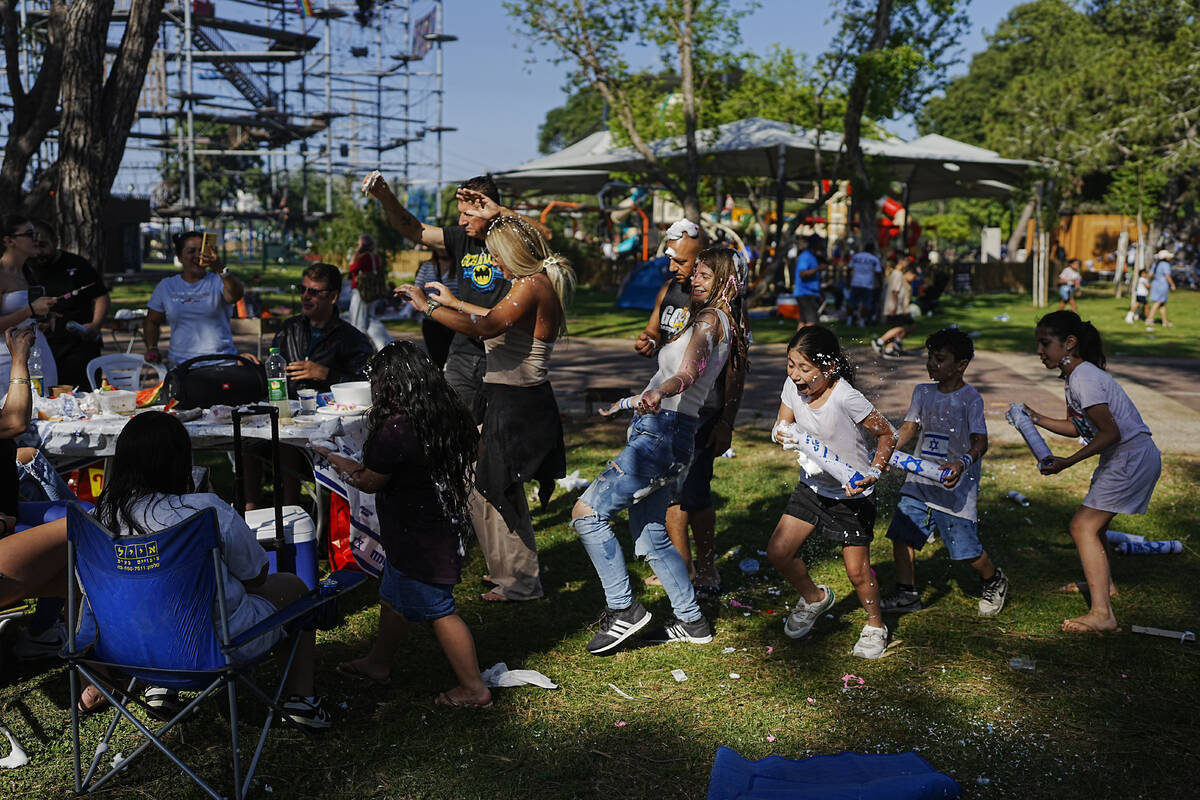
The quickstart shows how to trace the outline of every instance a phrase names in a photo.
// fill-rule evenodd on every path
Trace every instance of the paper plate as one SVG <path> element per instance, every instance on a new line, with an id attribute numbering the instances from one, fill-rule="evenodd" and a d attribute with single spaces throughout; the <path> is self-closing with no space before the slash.
<path id="1" fill-rule="evenodd" d="M 323 416 L 340 417 L 360 416 L 366 413 L 370 410 L 369 406 L 344 409 L 340 409 L 329 406 L 322 406 L 317 409 L 316 413 Z"/>

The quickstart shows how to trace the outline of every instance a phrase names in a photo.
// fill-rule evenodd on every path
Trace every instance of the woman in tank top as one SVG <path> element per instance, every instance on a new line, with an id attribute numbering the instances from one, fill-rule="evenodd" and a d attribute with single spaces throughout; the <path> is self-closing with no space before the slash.
<path id="1" fill-rule="evenodd" d="M 596 655 L 609 654 L 650 621 L 650 615 L 633 596 L 624 557 L 610 525 L 611 518 L 627 507 L 637 555 L 645 557 L 666 590 L 676 617 L 648 639 L 705 643 L 712 639 L 712 628 L 700 611 L 684 559 L 666 534 L 665 519 L 674 484 L 690 465 L 701 406 L 729 358 L 745 359 L 745 335 L 731 315 L 731 306 L 741 289 L 733 250 L 712 248 L 700 252 L 692 279 L 692 305 L 688 324 L 658 351 L 658 371 L 641 394 L 617 402 L 607 413 L 632 408 L 636 413 L 628 431 L 626 447 L 592 483 L 574 506 L 572 524 L 584 545 L 603 586 L 607 604 L 597 632 L 586 648 Z"/>
<path id="2" fill-rule="evenodd" d="M 31 301 L 29 297 L 29 288 L 23 273 L 24 262 L 38 254 L 36 229 L 31 220 L 18 215 L 6 215 L 0 223 L 0 314 L 0 332 L 24 324 L 32 324 L 30 320 L 45 319 L 58 299 L 51 297 L 38 297 Z M 54 358 L 44 334 L 38 329 L 34 346 L 41 358 L 43 387 L 57 385 L 57 370 Z M 0 385 L 7 386 L 12 361 L 6 349 L 0 352 Z"/>
<path id="3" fill-rule="evenodd" d="M 408 283 L 396 289 L 419 312 L 452 330 L 484 341 L 488 366 L 483 381 L 487 404 L 482 427 L 481 454 L 476 467 L 476 489 L 503 517 L 507 529 L 495 532 L 476 526 L 495 588 L 484 595 L 485 600 L 498 601 L 531 599 L 542 596 L 535 540 L 524 488 L 525 481 L 551 482 L 565 474 L 565 448 L 559 411 L 548 377 L 549 357 L 559 336 L 566 332 L 564 304 L 575 280 L 567 260 L 552 252 L 539 232 L 521 216 L 507 215 L 496 217 L 487 231 L 486 243 L 496 265 L 512 283 L 507 295 L 490 309 L 459 300 L 440 282 L 429 282 L 424 290 Z"/>

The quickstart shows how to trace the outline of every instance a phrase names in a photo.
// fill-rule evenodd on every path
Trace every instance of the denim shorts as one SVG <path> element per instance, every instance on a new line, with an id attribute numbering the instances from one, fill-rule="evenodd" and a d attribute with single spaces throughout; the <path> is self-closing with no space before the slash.
<path id="1" fill-rule="evenodd" d="M 628 428 L 626 446 L 584 492 L 580 499 L 604 520 L 640 502 L 664 487 L 671 487 L 688 468 L 692 458 L 698 418 L 661 410 L 656 414 L 637 414 Z"/>
<path id="2" fill-rule="evenodd" d="M 410 577 L 393 567 L 390 562 L 386 562 L 381 577 L 379 592 L 380 599 L 410 622 L 420 622 L 431 621 L 456 613 L 456 606 L 453 594 L 454 584 L 437 584 L 421 581 Z"/>
<path id="3" fill-rule="evenodd" d="M 929 507 L 922 501 L 910 496 L 902 495 L 886 534 L 888 538 L 920 550 L 935 531 L 941 535 L 951 560 L 960 561 L 974 560 L 984 552 L 979 541 L 976 522 Z"/>
<path id="4" fill-rule="evenodd" d="M 1072 297 L 1074 293 L 1074 287 L 1068 284 L 1063 284 L 1059 286 L 1059 294 L 1062 301 L 1069 301 Z"/>

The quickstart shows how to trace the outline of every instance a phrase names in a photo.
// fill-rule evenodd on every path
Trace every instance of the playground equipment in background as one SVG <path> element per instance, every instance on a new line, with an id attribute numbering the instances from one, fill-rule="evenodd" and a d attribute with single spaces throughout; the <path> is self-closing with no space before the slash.
<path id="1" fill-rule="evenodd" d="M 903 205 L 898 201 L 890 197 L 884 196 L 879 202 L 879 216 L 877 221 L 878 235 L 878 243 L 881 249 L 893 244 L 894 240 L 901 236 L 902 230 L 906 234 L 899 244 L 905 249 L 915 247 L 919 242 L 922 229 L 919 223 L 914 220 L 909 220 L 907 212 Z"/>
<path id="2" fill-rule="evenodd" d="M 552 201 L 542 209 L 539 219 L 544 224 L 552 211 L 559 210 L 569 210 L 579 212 L 598 212 L 603 214 L 611 241 L 614 218 L 618 216 L 617 212 L 624 212 L 624 217 L 636 210 L 641 219 L 641 229 L 636 235 L 624 237 L 622 241 L 614 246 L 617 253 L 626 253 L 633 252 L 640 241 L 642 262 L 649 261 L 649 242 L 650 220 L 646 213 L 638 204 L 631 202 L 628 206 L 620 207 L 589 205 L 566 201 Z"/>

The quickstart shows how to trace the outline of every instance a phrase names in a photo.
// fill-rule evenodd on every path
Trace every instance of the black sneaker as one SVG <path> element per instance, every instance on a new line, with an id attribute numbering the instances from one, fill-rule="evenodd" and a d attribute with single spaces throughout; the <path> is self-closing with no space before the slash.
<path id="1" fill-rule="evenodd" d="M 645 635 L 646 641 L 659 643 L 666 642 L 685 642 L 695 644 L 705 644 L 711 642 L 713 638 L 713 632 L 710 623 L 703 617 L 691 622 L 684 622 L 673 616 L 663 627 Z"/>
<path id="2" fill-rule="evenodd" d="M 887 613 L 905 614 L 922 610 L 923 606 L 918 592 L 897 589 L 893 592 L 881 597 L 880 602 L 880 610 Z"/>
<path id="3" fill-rule="evenodd" d="M 980 616 L 985 617 L 995 616 L 1003 609 L 1006 599 L 1009 586 L 1008 578 L 998 567 L 992 580 L 983 583 L 981 598 L 978 605 L 978 612 Z"/>
<path id="4" fill-rule="evenodd" d="M 652 615 L 636 600 L 631 606 L 625 609 L 617 610 L 606 608 L 599 621 L 600 629 L 586 646 L 588 652 L 597 655 L 609 653 L 617 648 L 635 633 L 649 623 Z"/>
<path id="5" fill-rule="evenodd" d="M 285 721 L 297 726 L 311 730 L 324 730 L 332 727 L 332 716 L 322 707 L 323 697 L 316 697 L 311 703 L 305 698 L 298 695 L 291 695 L 282 705 L 283 712 L 282 716 Z"/>

